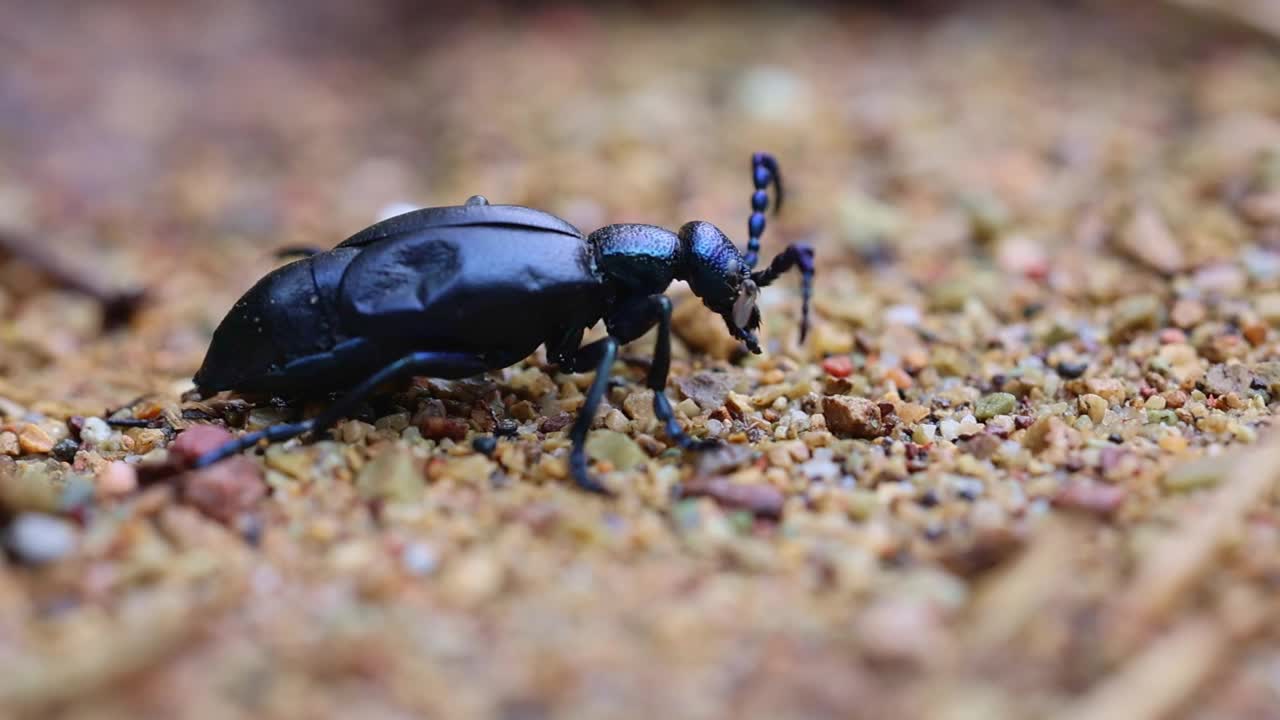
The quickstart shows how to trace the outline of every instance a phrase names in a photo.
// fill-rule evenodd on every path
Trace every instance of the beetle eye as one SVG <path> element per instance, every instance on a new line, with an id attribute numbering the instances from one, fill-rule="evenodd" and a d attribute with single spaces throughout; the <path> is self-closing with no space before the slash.
<path id="1" fill-rule="evenodd" d="M 750 322 L 755 306 L 759 290 L 754 282 L 749 279 L 744 282 L 740 292 L 734 303 L 732 314 L 734 324 L 741 328 L 747 327 Z"/>

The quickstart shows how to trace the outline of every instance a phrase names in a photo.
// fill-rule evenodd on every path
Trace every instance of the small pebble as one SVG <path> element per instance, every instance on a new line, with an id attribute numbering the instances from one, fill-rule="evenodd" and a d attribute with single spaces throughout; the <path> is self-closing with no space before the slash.
<path id="1" fill-rule="evenodd" d="M 1009 393 L 999 392 L 984 396 L 977 403 L 975 409 L 976 419 L 982 421 L 988 420 L 998 415 L 1009 415 L 1016 409 L 1017 400 L 1015 396 Z"/>
<path id="2" fill-rule="evenodd" d="M 405 572 L 410 575 L 420 577 L 432 574 L 439 565 L 438 554 L 432 546 L 424 542 L 410 542 L 403 549 L 401 555 L 401 564 Z"/>
<path id="3" fill-rule="evenodd" d="M 133 465 L 118 461 L 107 464 L 99 474 L 97 479 L 96 488 L 98 493 L 105 496 L 120 496 L 130 494 L 137 488 L 138 482 L 137 471 Z"/>
<path id="4" fill-rule="evenodd" d="M 35 423 L 28 423 L 21 428 L 18 433 L 18 440 L 22 452 L 30 454 L 47 454 L 54 448 L 54 441 L 44 429 Z"/>
<path id="5" fill-rule="evenodd" d="M 61 440 L 54 444 L 51 453 L 55 458 L 64 462 L 73 462 L 79 449 L 79 444 L 73 439 L 69 437 Z"/>
<path id="6" fill-rule="evenodd" d="M 75 527 L 69 522 L 55 516 L 37 513 L 26 512 L 18 515 L 10 524 L 6 534 L 6 545 L 17 559 L 27 565 L 39 566 L 58 561 L 74 551 L 77 544 L 77 533 Z"/>
<path id="7" fill-rule="evenodd" d="M 864 439 L 872 439 L 882 436 L 886 431 L 879 404 L 863 398 L 844 396 L 825 396 L 823 400 L 823 413 L 828 428 L 837 436 Z"/>
<path id="8" fill-rule="evenodd" d="M 89 417 L 85 419 L 80 433 L 81 441 L 93 447 L 105 448 L 116 432 L 102 419 L 97 417 Z"/>
<path id="9" fill-rule="evenodd" d="M 520 424 L 515 420 L 508 418 L 503 418 L 497 422 L 494 432 L 497 437 L 515 437 L 519 430 Z"/>
<path id="10" fill-rule="evenodd" d="M 211 518 L 231 526 L 241 514 L 254 508 L 267 493 L 267 486 L 263 479 L 262 469 L 258 462 L 244 456 L 235 456 L 203 469 L 189 473 L 183 486 L 183 499 Z"/>
<path id="11" fill-rule="evenodd" d="M 472 442 L 472 446 L 474 450 L 486 456 L 491 456 L 497 447 L 497 441 L 493 436 L 487 435 L 481 435 L 475 437 Z"/>
<path id="12" fill-rule="evenodd" d="M 822 363 L 823 370 L 833 377 L 840 378 L 848 377 L 853 371 L 854 367 L 851 359 L 846 355 L 827 357 Z"/>
<path id="13" fill-rule="evenodd" d="M 180 433 L 169 447 L 170 455 L 180 462 L 191 462 L 205 453 L 210 451 L 233 439 L 233 434 L 221 426 L 211 425 L 196 425 Z"/>

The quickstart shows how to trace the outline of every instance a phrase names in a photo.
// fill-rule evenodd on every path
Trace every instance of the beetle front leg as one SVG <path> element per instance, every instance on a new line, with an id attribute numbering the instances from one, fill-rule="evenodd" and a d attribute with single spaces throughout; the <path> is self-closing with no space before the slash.
<path id="1" fill-rule="evenodd" d="M 654 393 L 653 405 L 656 417 L 663 423 L 667 435 L 674 443 L 687 450 L 702 450 L 720 446 L 717 440 L 693 440 L 680 426 L 665 392 L 670 366 L 671 344 L 670 340 L 672 303 L 665 295 L 656 294 L 626 305 L 608 321 L 609 331 L 624 342 L 637 338 L 656 324 L 658 328 L 657 339 L 653 358 L 650 365 L 646 384 Z"/>
<path id="2" fill-rule="evenodd" d="M 811 245 L 803 243 L 797 243 L 789 246 L 781 253 L 774 258 L 766 269 L 752 273 L 752 279 L 760 289 L 774 282 L 781 274 L 797 267 L 802 275 L 802 315 L 800 329 L 800 341 L 804 342 L 809 325 L 810 303 L 812 293 L 813 279 L 815 272 L 814 251 Z"/>

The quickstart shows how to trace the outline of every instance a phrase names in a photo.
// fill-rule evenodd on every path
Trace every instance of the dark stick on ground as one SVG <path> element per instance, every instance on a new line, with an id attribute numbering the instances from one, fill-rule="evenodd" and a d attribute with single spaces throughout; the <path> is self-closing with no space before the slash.
<path id="1" fill-rule="evenodd" d="M 86 295 L 99 302 L 103 309 L 103 327 L 108 330 L 127 324 L 145 299 L 145 292 L 139 288 L 117 288 L 109 286 L 103 280 L 57 254 L 48 247 L 37 242 L 31 236 L 11 231 L 0 230 L 0 249 L 33 266 L 48 276 L 58 285 Z"/>

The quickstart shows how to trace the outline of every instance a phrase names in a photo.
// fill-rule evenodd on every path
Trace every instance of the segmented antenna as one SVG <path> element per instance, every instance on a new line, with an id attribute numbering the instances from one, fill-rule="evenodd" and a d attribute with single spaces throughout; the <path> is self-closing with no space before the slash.
<path id="1" fill-rule="evenodd" d="M 779 167 L 774 157 L 766 153 L 754 153 L 752 157 L 752 174 L 755 189 L 752 196 L 752 211 L 748 224 L 749 237 L 745 259 L 748 268 L 754 268 L 758 261 L 760 246 L 760 238 L 766 226 L 765 212 L 768 206 L 768 187 L 772 182 L 775 193 L 774 214 L 780 210 L 783 200 L 783 190 Z"/>

